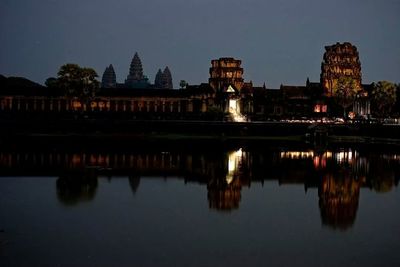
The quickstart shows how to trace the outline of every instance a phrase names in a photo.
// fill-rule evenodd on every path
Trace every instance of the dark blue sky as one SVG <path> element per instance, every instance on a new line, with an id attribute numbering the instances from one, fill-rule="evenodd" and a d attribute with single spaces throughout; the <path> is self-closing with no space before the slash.
<path id="1" fill-rule="evenodd" d="M 362 64 L 363 82 L 367 83 L 380 80 L 400 82 L 400 0 L 394 0 L 228 0 L 41 0 L 0 0 L 0 73 L 7 76 L 23 76 L 43 84 L 47 77 L 55 76 L 60 66 L 66 62 L 94 68 L 100 76 L 111 62 L 114 66 L 118 81 L 123 82 L 128 73 L 130 62 L 136 50 L 141 57 L 145 73 L 153 82 L 157 70 L 168 65 L 172 72 L 175 88 L 181 78 L 192 84 L 208 81 L 208 71 L 211 59 L 222 57 L 234 57 L 242 60 L 245 81 L 252 80 L 256 86 L 266 82 L 268 87 L 276 88 L 281 84 L 304 84 L 307 77 L 314 81 L 319 81 L 320 66 L 325 46 L 338 42 L 349 41 L 358 47 Z"/>

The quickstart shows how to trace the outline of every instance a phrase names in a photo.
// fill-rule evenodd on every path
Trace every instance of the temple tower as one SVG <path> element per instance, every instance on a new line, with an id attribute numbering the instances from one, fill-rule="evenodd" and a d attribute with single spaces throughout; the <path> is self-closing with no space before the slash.
<path id="1" fill-rule="evenodd" d="M 164 89 L 173 89 L 172 75 L 168 67 L 169 66 L 165 67 L 164 71 L 161 71 L 161 69 L 159 69 L 156 75 L 154 84 L 155 88 Z"/>
<path id="2" fill-rule="evenodd" d="M 130 65 L 129 73 L 126 80 L 125 79 L 125 84 L 127 87 L 136 88 L 144 88 L 148 87 L 148 81 L 147 77 L 143 75 L 143 69 L 142 64 L 137 52 L 136 51 Z"/>
<path id="3" fill-rule="evenodd" d="M 162 69 L 159 69 L 155 77 L 154 86 L 157 88 L 162 88 L 162 78 L 163 74 L 161 70 Z"/>
<path id="4" fill-rule="evenodd" d="M 172 76 L 170 71 L 167 65 L 164 70 L 162 74 L 162 80 L 161 78 L 162 84 L 162 88 L 167 89 L 173 89 Z"/>
<path id="5" fill-rule="evenodd" d="M 116 75 L 112 64 L 110 64 L 108 68 L 107 66 L 103 74 L 102 79 L 101 87 L 104 88 L 115 88 L 116 86 Z"/>
<path id="6" fill-rule="evenodd" d="M 219 58 L 211 61 L 211 67 L 209 71 L 210 75 L 209 82 L 210 86 L 215 90 L 220 92 L 224 92 L 228 90 L 229 86 L 233 86 L 236 90 L 240 91 L 243 85 L 243 69 L 241 66 L 241 60 L 237 60 L 233 58 Z"/>
<path id="7" fill-rule="evenodd" d="M 361 88 L 361 65 L 358 52 L 356 46 L 355 46 L 348 42 L 338 43 L 334 45 L 329 46 L 325 46 L 325 51 L 321 65 L 321 77 L 320 75 L 321 84 L 324 90 L 325 95 L 331 96 L 339 78 L 344 76 L 349 77 L 354 81 L 357 88 Z"/>

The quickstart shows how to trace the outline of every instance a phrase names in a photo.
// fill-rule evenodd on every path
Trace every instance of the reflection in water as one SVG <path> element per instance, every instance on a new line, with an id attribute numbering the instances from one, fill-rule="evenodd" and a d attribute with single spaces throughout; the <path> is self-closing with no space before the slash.
<path id="1" fill-rule="evenodd" d="M 209 206 L 211 209 L 215 209 L 223 211 L 229 211 L 234 209 L 238 209 L 241 198 L 241 183 L 239 178 L 233 178 L 229 183 L 223 179 L 215 179 L 211 180 L 207 186 L 208 194 Z"/>
<path id="2" fill-rule="evenodd" d="M 319 204 L 321 215 L 322 223 L 331 227 L 344 230 L 353 225 L 355 220 L 358 207 L 360 188 L 360 182 L 357 180 L 350 177 L 348 173 L 335 176 L 331 174 L 328 174 L 323 177 L 319 190 Z"/>
<path id="3" fill-rule="evenodd" d="M 129 184 L 133 193 L 135 194 L 139 187 L 140 181 L 140 176 L 130 176 L 129 179 Z"/>
<path id="4" fill-rule="evenodd" d="M 242 167 L 242 162 L 245 162 L 245 152 L 244 154 L 241 148 L 239 150 L 228 153 L 228 166 L 227 173 L 225 179 L 219 177 L 215 177 L 210 180 L 207 185 L 208 193 L 209 206 L 211 209 L 215 209 L 223 211 L 228 211 L 238 209 L 241 198 L 241 192 L 242 186 L 241 182 L 243 178 L 241 179 L 240 171 Z"/>
<path id="5" fill-rule="evenodd" d="M 398 185 L 400 170 L 400 155 L 394 153 L 380 154 L 355 149 L 309 150 L 255 149 L 239 148 L 229 153 L 223 150 L 209 151 L 187 151 L 111 152 L 63 152 L 58 151 L 38 152 L 13 152 L 0 151 L 0 176 L 58 176 L 57 185 L 57 196 L 62 204 L 73 205 L 94 199 L 97 191 L 97 176 L 112 177 L 116 175 L 129 177 L 129 185 L 133 193 L 139 191 L 140 180 L 144 177 L 176 177 L 188 183 L 198 183 L 207 187 L 207 196 L 210 209 L 221 211 L 232 211 L 239 208 L 243 188 L 249 187 L 251 183 L 262 183 L 266 180 L 277 180 L 281 186 L 289 183 L 302 184 L 307 188 L 318 188 L 319 204 L 322 223 L 335 229 L 347 229 L 355 223 L 362 188 L 367 188 L 384 193 Z"/>
<path id="6" fill-rule="evenodd" d="M 60 202 L 66 205 L 75 205 L 81 202 L 87 202 L 93 200 L 96 194 L 98 184 L 97 177 L 91 173 L 87 173 L 82 175 L 76 174 L 64 175 L 59 177 L 56 182 L 57 192 L 57 196 Z"/>

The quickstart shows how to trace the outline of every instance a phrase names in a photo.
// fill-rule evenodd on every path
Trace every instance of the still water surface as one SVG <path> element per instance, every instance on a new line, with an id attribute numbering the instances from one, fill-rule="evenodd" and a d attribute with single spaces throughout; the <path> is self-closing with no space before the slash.
<path id="1" fill-rule="evenodd" d="M 342 147 L 318 149 L 305 147 L 250 147 L 237 146 L 223 149 L 206 147 L 194 151 L 180 150 L 97 151 L 0 151 L 0 266 L 7 266 L 217 266 L 400 266 L 400 193 L 398 187 L 400 175 L 400 153 L 366 148 Z"/>

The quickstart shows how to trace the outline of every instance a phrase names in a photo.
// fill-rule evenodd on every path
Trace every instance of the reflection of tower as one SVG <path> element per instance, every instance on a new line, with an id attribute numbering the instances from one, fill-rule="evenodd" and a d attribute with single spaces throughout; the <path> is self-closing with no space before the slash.
<path id="1" fill-rule="evenodd" d="M 321 215 L 322 223 L 330 226 L 333 228 L 337 228 L 344 230 L 353 225 L 355 220 L 358 206 L 360 186 L 360 182 L 354 179 L 347 173 L 343 175 L 343 174 L 336 177 L 332 174 L 328 174 L 323 177 L 319 190 L 319 204 Z"/>
<path id="2" fill-rule="evenodd" d="M 74 174 L 65 176 L 60 176 L 57 180 L 56 184 L 57 190 L 57 196 L 60 202 L 66 205 L 75 205 L 81 202 L 87 202 L 93 200 L 96 194 L 97 188 L 98 183 L 96 175 L 92 173 L 78 174 L 78 175 Z"/>
<path id="3" fill-rule="evenodd" d="M 223 211 L 230 211 L 234 209 L 238 209 L 241 198 L 241 192 L 242 184 L 241 177 L 242 165 L 244 161 L 245 156 L 241 149 L 233 152 L 228 153 L 227 172 L 225 178 L 215 178 L 209 181 L 207 188 L 208 190 L 208 194 L 209 206 L 211 209 L 215 209 Z"/>
<path id="4" fill-rule="evenodd" d="M 140 184 L 140 176 L 129 176 L 129 184 L 133 193 L 135 194 L 136 193 L 138 188 Z"/>
<path id="5" fill-rule="evenodd" d="M 209 206 L 211 209 L 215 209 L 223 211 L 230 211 L 239 208 L 239 204 L 241 199 L 241 184 L 240 179 L 236 178 L 229 183 L 224 179 L 215 179 L 210 182 L 207 187 L 208 193 Z"/>

